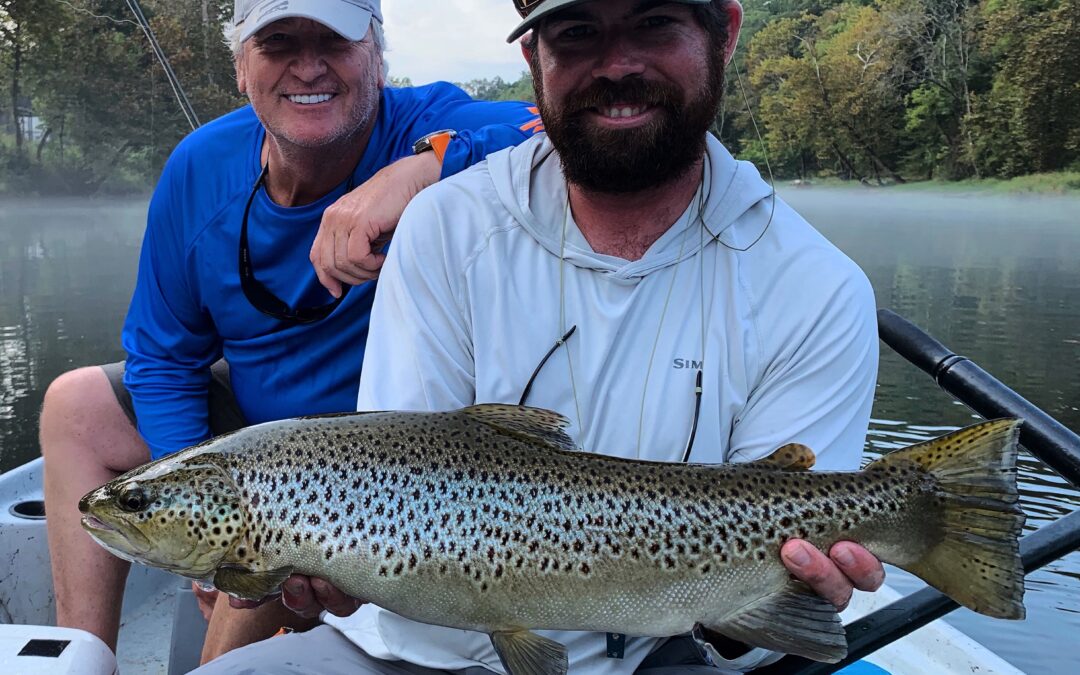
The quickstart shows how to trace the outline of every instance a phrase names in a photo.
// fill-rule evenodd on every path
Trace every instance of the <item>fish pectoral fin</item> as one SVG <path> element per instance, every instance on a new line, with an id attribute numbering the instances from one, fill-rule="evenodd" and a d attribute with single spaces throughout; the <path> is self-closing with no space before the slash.
<path id="1" fill-rule="evenodd" d="M 293 567 L 284 567 L 271 570 L 255 571 L 239 566 L 222 566 L 216 572 L 213 579 L 213 583 L 216 588 L 232 596 L 242 599 L 256 601 L 279 591 L 282 583 L 292 574 Z"/>
<path id="2" fill-rule="evenodd" d="M 807 446 L 796 443 L 789 443 L 779 448 L 765 457 L 748 463 L 749 466 L 786 471 L 807 471 L 816 463 L 816 457 L 813 451 Z"/>
<path id="3" fill-rule="evenodd" d="M 706 624 L 706 628 L 751 645 L 800 656 L 819 661 L 835 663 L 847 655 L 846 633 L 834 606 L 802 586 L 791 583 L 784 590 L 752 603 L 715 625 Z"/>
<path id="4" fill-rule="evenodd" d="M 568 658 L 566 648 L 560 643 L 525 630 L 493 632 L 490 636 L 493 645 L 508 675 L 565 675 L 568 670 Z"/>

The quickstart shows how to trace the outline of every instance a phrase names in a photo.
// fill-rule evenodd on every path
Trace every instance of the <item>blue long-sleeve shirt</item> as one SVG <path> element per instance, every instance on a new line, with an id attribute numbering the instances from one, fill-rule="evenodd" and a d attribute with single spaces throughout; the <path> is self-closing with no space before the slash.
<path id="1" fill-rule="evenodd" d="M 210 365 L 223 356 L 229 361 L 232 388 L 246 420 L 251 424 L 294 416 L 354 410 L 375 282 L 355 286 L 331 316 L 312 324 L 290 325 L 260 312 L 248 302 L 241 288 L 238 264 L 238 239 L 244 207 L 260 172 L 260 154 L 265 132 L 250 106 L 208 123 L 184 139 L 170 157 L 151 200 L 135 290 L 122 334 L 123 345 L 128 354 L 125 383 L 132 395 L 140 431 L 155 459 L 209 438 L 207 398 Z M 447 127 L 459 131 L 444 155 L 443 176 L 451 175 L 483 159 L 489 153 L 520 142 L 540 128 L 534 109 L 523 103 L 477 103 L 453 85 L 439 83 L 417 88 L 383 90 L 378 122 L 351 180 L 358 186 L 388 164 L 411 153 L 412 142 L 424 135 Z M 307 257 L 325 209 L 345 193 L 345 182 L 317 202 L 299 207 L 279 207 L 260 189 L 252 202 L 248 224 L 249 249 L 257 280 L 292 307 L 318 306 L 333 300 L 318 282 Z"/>

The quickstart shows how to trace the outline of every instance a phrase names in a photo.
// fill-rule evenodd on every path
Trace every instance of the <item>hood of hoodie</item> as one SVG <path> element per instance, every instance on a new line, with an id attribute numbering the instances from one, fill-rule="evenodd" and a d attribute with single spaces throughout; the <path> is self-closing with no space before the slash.
<path id="1" fill-rule="evenodd" d="M 648 250 L 640 260 L 630 261 L 594 252 L 575 224 L 568 208 L 566 183 L 562 176 L 559 159 L 545 133 L 540 134 L 522 144 L 489 156 L 488 167 L 499 200 L 519 225 L 555 256 L 562 256 L 567 263 L 628 280 L 633 280 L 696 255 L 703 246 L 717 245 L 714 237 L 732 249 L 744 249 L 757 241 L 768 227 L 774 206 L 774 191 L 750 162 L 735 160 L 719 141 L 709 134 L 703 184 L 682 215 Z M 687 228 L 699 228 L 699 208 L 708 229 L 703 236 L 689 232 Z"/>

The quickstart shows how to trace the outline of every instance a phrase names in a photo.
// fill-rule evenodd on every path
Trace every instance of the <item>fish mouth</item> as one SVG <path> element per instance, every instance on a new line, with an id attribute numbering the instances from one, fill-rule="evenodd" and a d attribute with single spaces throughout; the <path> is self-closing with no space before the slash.
<path id="1" fill-rule="evenodd" d="M 102 545 L 115 554 L 119 555 L 116 550 L 122 550 L 131 555 L 143 556 L 152 549 L 151 541 L 137 529 L 107 522 L 91 514 L 85 514 L 81 521 L 83 528 Z"/>
<path id="2" fill-rule="evenodd" d="M 87 514 L 81 520 L 83 527 L 88 530 L 93 531 L 118 531 L 118 528 L 101 520 L 95 516 Z"/>

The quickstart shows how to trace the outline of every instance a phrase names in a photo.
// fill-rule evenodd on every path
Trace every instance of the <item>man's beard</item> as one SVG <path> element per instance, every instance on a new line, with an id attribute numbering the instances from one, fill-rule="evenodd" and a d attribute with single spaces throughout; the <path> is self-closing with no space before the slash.
<path id="1" fill-rule="evenodd" d="M 589 191 L 604 193 L 629 193 L 658 186 L 682 178 L 701 158 L 705 148 L 706 134 L 713 123 L 721 100 L 724 82 L 722 69 L 710 63 L 708 80 L 692 99 L 684 102 L 682 92 L 673 84 L 652 82 L 639 78 L 629 78 L 618 82 L 598 80 L 585 90 L 568 95 L 558 110 L 545 97 L 541 75 L 535 66 L 533 75 L 538 105 L 548 136 L 559 155 L 566 180 Z M 658 108 L 659 115 L 642 126 L 630 129 L 613 129 L 598 127 L 587 119 L 599 109 L 616 105 L 623 106 L 649 105 Z"/>

